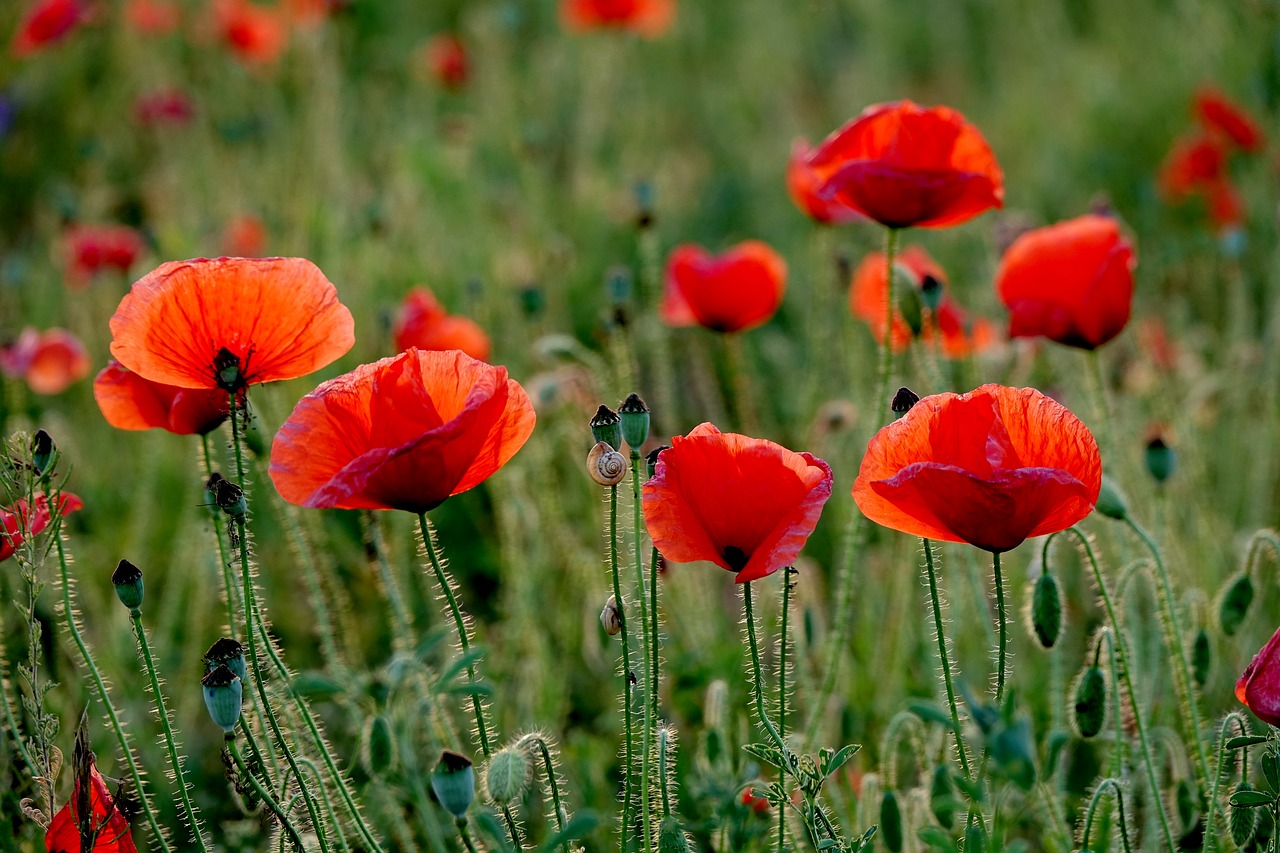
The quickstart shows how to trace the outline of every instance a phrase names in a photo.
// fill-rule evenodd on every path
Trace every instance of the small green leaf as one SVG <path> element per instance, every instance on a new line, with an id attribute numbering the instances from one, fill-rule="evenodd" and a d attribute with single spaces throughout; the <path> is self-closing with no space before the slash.
<path id="1" fill-rule="evenodd" d="M 944 726 L 948 729 L 952 729 L 952 721 L 948 713 L 935 704 L 918 700 L 908 702 L 907 709 L 926 722 L 933 722 Z"/>
<path id="2" fill-rule="evenodd" d="M 1229 802 L 1231 806 L 1241 808 L 1252 808 L 1271 805 L 1275 802 L 1275 797 L 1271 794 L 1265 792 L 1249 790 L 1238 790 L 1230 797 Z"/>
<path id="3" fill-rule="evenodd" d="M 770 766 L 777 768 L 783 768 L 783 757 L 781 751 L 774 747 L 765 744 L 753 743 L 749 743 L 742 746 L 744 751 Z"/>
<path id="4" fill-rule="evenodd" d="M 1268 738 L 1262 735 L 1250 735 L 1246 736 L 1239 736 L 1229 739 L 1226 744 L 1226 749 L 1230 750 L 1234 750 L 1266 742 Z"/>

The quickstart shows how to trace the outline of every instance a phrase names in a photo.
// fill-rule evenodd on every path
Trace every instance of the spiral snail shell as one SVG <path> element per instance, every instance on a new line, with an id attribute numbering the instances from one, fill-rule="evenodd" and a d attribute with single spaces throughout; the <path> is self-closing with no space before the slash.
<path id="1" fill-rule="evenodd" d="M 624 479 L 628 466 L 626 458 L 620 453 L 614 450 L 608 443 L 602 441 L 596 443 L 589 453 L 587 460 L 588 473 L 594 481 L 601 485 L 608 486 L 616 485 Z"/>

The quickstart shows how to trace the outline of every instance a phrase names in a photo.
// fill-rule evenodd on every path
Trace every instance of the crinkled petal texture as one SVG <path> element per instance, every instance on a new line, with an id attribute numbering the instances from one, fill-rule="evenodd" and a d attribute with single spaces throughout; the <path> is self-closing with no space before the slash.
<path id="1" fill-rule="evenodd" d="M 772 442 L 720 431 L 706 422 L 684 437 L 673 437 L 671 448 L 660 453 L 654 475 L 643 487 L 643 510 L 647 528 L 656 548 L 667 559 L 680 562 L 709 561 L 736 574 L 736 583 L 762 578 L 794 562 L 815 527 L 832 487 L 832 472 L 825 462 L 807 453 L 795 453 Z"/>
<path id="2" fill-rule="evenodd" d="M 221 388 L 214 361 L 224 348 L 239 361 L 241 386 L 295 378 L 315 371 L 346 353 L 354 343 L 354 321 L 348 309 L 339 302 L 335 287 L 314 264 L 304 258 L 218 258 L 165 263 L 135 283 L 110 320 L 112 354 L 122 365 L 152 381 L 187 388 Z"/>
<path id="3" fill-rule="evenodd" d="M 1245 705 L 1260 719 L 1273 726 L 1280 726 L 1280 630 L 1277 630 L 1263 648 L 1256 654 L 1236 683 L 1235 692 L 1236 698 Z"/>
<path id="4" fill-rule="evenodd" d="M 945 107 L 923 108 L 908 100 L 873 106 L 827 138 L 809 158 L 810 167 L 827 176 L 818 193 L 891 228 L 952 226 L 968 220 L 992 208 L 1003 207 L 1003 176 L 994 155 L 984 138 L 958 111 Z"/>
<path id="5" fill-rule="evenodd" d="M 699 325 L 718 332 L 738 332 L 761 325 L 769 320 L 781 305 L 786 283 L 786 265 L 781 256 L 765 243 L 754 240 L 744 242 L 719 255 L 711 255 L 699 246 L 688 244 L 677 247 L 668 260 L 660 316 L 668 326 Z"/>
<path id="6" fill-rule="evenodd" d="M 411 349 L 321 384 L 299 402 L 274 438 L 269 474 L 282 498 L 301 506 L 352 509 L 399 509 L 417 513 L 431 510 L 449 497 L 478 485 L 509 461 L 532 433 L 536 416 L 525 390 L 507 375 L 506 368 L 492 366 L 457 351 L 426 351 Z"/>
<path id="7" fill-rule="evenodd" d="M 137 430 L 160 428 L 179 435 L 206 434 L 221 425 L 229 415 L 229 394 L 221 389 L 188 389 L 150 381 L 111 361 L 94 379 L 94 396 L 107 422 L 116 429 Z"/>
<path id="8" fill-rule="evenodd" d="M 1116 221 L 1105 216 L 1087 215 L 1025 233 L 1015 240 L 1003 257 L 995 278 L 997 293 L 1010 312 L 1010 337 L 1046 337 L 1059 343 L 1091 350 L 1111 340 L 1123 330 L 1130 316 L 1136 260 L 1132 246 L 1122 234 Z"/>
<path id="9" fill-rule="evenodd" d="M 881 429 L 869 443 L 853 488 L 854 499 L 865 516 L 883 526 L 924 538 L 968 543 L 993 552 L 1009 551 L 1029 537 L 1056 532 L 1077 523 L 1092 511 L 1101 486 L 1101 463 L 1097 443 L 1087 427 L 1066 408 L 1034 389 L 986 385 L 964 395 L 946 393 L 923 398 L 897 421 Z"/>
<path id="10" fill-rule="evenodd" d="M 98 830 L 91 849 L 93 853 L 136 853 L 136 847 L 132 839 L 128 820 L 115 804 L 107 783 L 95 767 L 89 767 L 89 791 L 90 814 L 86 823 Z M 82 853 L 80 825 L 81 820 L 78 803 L 83 799 L 79 789 L 81 782 L 77 780 L 74 795 L 54 817 L 46 832 L 46 853 Z"/>

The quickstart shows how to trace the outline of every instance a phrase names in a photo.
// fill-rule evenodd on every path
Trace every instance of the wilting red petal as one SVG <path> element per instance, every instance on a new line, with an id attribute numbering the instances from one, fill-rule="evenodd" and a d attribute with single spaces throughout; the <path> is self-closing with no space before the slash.
<path id="1" fill-rule="evenodd" d="M 26 56 L 65 38 L 72 30 L 88 16 L 90 6 L 83 0 L 41 0 L 31 6 L 19 25 L 12 43 L 12 50 L 15 56 Z"/>
<path id="2" fill-rule="evenodd" d="M 1065 529 L 1091 513 L 1101 486 L 1101 463 L 1095 439 L 1082 422 L 1061 405 L 1033 389 L 985 385 L 965 395 L 941 394 L 923 398 L 901 418 L 878 432 L 869 443 L 852 491 L 861 512 L 880 525 L 925 538 L 969 543 L 994 552 L 1010 551 L 1026 538 Z"/>
<path id="3" fill-rule="evenodd" d="M 505 368 L 491 366 L 457 351 L 431 352 L 414 349 L 357 369 L 320 385 L 299 402 L 274 439 L 269 473 L 280 495 L 290 502 L 304 506 L 353 509 L 399 509 L 415 512 L 429 511 L 450 496 L 471 489 L 500 469 L 523 445 L 532 431 L 536 414 L 523 388 L 508 376 Z"/>
<path id="4" fill-rule="evenodd" d="M 562 0 L 560 9 L 562 20 L 569 29 L 584 30 L 603 28 L 614 28 L 631 30 L 647 37 L 655 37 L 667 32 L 673 20 L 675 9 L 673 0 Z"/>
<path id="5" fill-rule="evenodd" d="M 89 825 L 98 830 L 92 849 L 92 853 L 137 853 L 131 834 L 128 821 L 116 806 L 112 795 L 104 779 L 95 767 L 90 767 L 90 804 L 91 818 Z M 74 793 L 71 800 L 55 815 L 46 832 L 46 853 L 82 853 L 80 818 L 77 808 L 78 795 Z"/>
<path id="6" fill-rule="evenodd" d="M 401 351 L 414 347 L 425 350 L 442 350 L 457 349 L 476 359 L 488 361 L 491 349 L 490 339 L 480 326 L 469 318 L 457 315 L 449 315 L 426 287 L 416 287 L 407 294 L 398 314 L 393 331 L 396 348 Z"/>
<path id="7" fill-rule="evenodd" d="M 697 245 L 688 244 L 677 247 L 668 260 L 660 314 L 666 324 L 676 326 L 699 324 L 714 331 L 735 332 L 755 327 L 768 321 L 779 308 L 785 290 L 786 262 L 764 242 L 752 240 L 739 244 L 721 255 L 713 256 Z"/>
<path id="8" fill-rule="evenodd" d="M 839 224 L 863 218 L 862 214 L 832 199 L 819 195 L 818 191 L 829 175 L 829 171 L 824 172 L 814 168 L 810 161 L 813 151 L 805 139 L 796 139 L 793 144 L 786 175 L 786 181 L 789 195 L 800 210 L 816 222 L 827 224 Z"/>
<path id="9" fill-rule="evenodd" d="M 110 320 L 112 355 L 127 368 L 155 382 L 191 388 L 223 388 L 213 363 L 223 349 L 239 364 L 240 375 L 235 387 L 300 377 L 325 366 L 349 350 L 354 342 L 354 324 L 350 312 L 339 302 L 335 288 L 315 265 L 303 258 L 217 258 L 165 263 L 135 283 Z"/>
<path id="10" fill-rule="evenodd" d="M 1007 249 L 996 275 L 996 291 L 1010 312 L 1010 337 L 1043 336 L 1062 344 L 1091 350 L 1111 340 L 1122 331 L 1130 315 L 1133 287 L 1134 251 L 1113 218 L 1088 215 L 1024 233 Z"/>
<path id="11" fill-rule="evenodd" d="M 1262 649 L 1253 658 L 1236 683 L 1235 692 L 1236 698 L 1245 705 L 1260 719 L 1273 726 L 1280 726 L 1280 656 L 1280 630 L 1277 630 Z"/>
<path id="12" fill-rule="evenodd" d="M 94 396 L 107 422 L 115 428 L 127 430 L 141 430 L 160 428 L 179 435 L 206 434 L 225 421 L 229 413 L 229 395 L 221 389 L 187 389 L 150 381 L 130 371 L 113 361 L 98 374 L 94 381 Z"/>
<path id="13" fill-rule="evenodd" d="M 890 227 L 942 227 L 961 223 L 991 208 L 1003 206 L 1003 175 L 983 136 L 956 111 L 946 107 L 922 108 L 909 101 L 873 106 L 827 138 L 809 158 L 811 167 L 828 177 L 817 192 Z"/>
<path id="14" fill-rule="evenodd" d="M 1222 92 L 1206 87 L 1198 91 L 1195 97 L 1195 111 L 1198 119 L 1205 129 L 1225 135 L 1233 144 L 1246 151 L 1257 151 L 1262 147 L 1265 141 L 1263 133 L 1252 117 L 1242 108 L 1230 100 Z"/>
<path id="15" fill-rule="evenodd" d="M 643 508 L 646 525 L 655 546 L 666 559 L 680 562 L 709 561 L 736 574 L 736 583 L 758 579 L 792 564 L 815 527 L 832 487 L 832 474 L 826 463 L 807 453 L 795 453 L 772 442 L 720 431 L 706 422 L 684 437 L 674 436 L 671 448 L 660 453 L 654 476 L 644 485 Z"/>

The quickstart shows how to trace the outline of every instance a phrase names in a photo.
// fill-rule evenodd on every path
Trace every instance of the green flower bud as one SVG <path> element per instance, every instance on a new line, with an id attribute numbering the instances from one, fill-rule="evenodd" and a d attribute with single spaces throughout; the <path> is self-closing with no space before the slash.
<path id="1" fill-rule="evenodd" d="M 32 461 L 37 475 L 41 478 L 47 477 L 52 471 L 57 455 L 57 448 L 51 436 L 43 429 L 39 429 L 33 437 L 31 445 Z"/>
<path id="2" fill-rule="evenodd" d="M 1197 686 L 1203 688 L 1207 682 L 1211 665 L 1211 650 L 1210 639 L 1207 632 L 1202 628 L 1194 636 L 1191 652 L 1191 665 L 1193 678 Z"/>
<path id="3" fill-rule="evenodd" d="M 523 752 L 515 746 L 508 746 L 493 755 L 486 770 L 485 777 L 486 793 L 491 802 L 500 806 L 506 805 L 523 795 L 529 776 L 529 763 Z"/>
<path id="4" fill-rule="evenodd" d="M 905 266 L 895 263 L 892 291 L 895 306 L 912 333 L 912 337 L 919 336 L 923 327 L 923 300 L 914 276 Z"/>
<path id="5" fill-rule="evenodd" d="M 464 819 L 474 797 L 475 781 L 471 760 L 465 756 L 445 749 L 431 776 L 430 781 L 432 790 L 440 804 L 457 820 Z"/>
<path id="6" fill-rule="evenodd" d="M 960 804 L 956 797 L 950 769 L 945 765 L 937 765 L 933 772 L 930 787 L 930 809 L 942 827 L 949 830 L 954 824 L 955 816 Z"/>
<path id="7" fill-rule="evenodd" d="M 617 414 L 606 406 L 602 404 L 589 422 L 592 434 L 596 442 L 603 442 L 609 445 L 612 449 L 617 450 L 621 447 L 622 439 L 621 420 Z"/>
<path id="8" fill-rule="evenodd" d="M 1237 632 L 1248 612 L 1255 595 L 1253 581 L 1247 572 L 1239 572 L 1226 586 L 1219 600 L 1219 623 L 1224 635 L 1231 636 Z"/>
<path id="9" fill-rule="evenodd" d="M 123 605 L 131 611 L 139 610 L 144 599 L 144 589 L 143 576 L 141 570 L 129 561 L 122 559 L 113 573 L 111 580 L 115 588 L 117 596 Z"/>
<path id="10" fill-rule="evenodd" d="M 1090 665 L 1081 673 L 1075 692 L 1074 719 L 1078 733 L 1084 738 L 1092 738 L 1100 732 L 1104 724 L 1107 710 L 1107 701 L 1106 680 L 1103 672 L 1099 667 Z"/>
<path id="11" fill-rule="evenodd" d="M 925 306 L 932 312 L 936 313 L 942 301 L 945 291 L 941 281 L 931 274 L 925 274 L 922 279 L 919 288 L 921 298 Z"/>
<path id="12" fill-rule="evenodd" d="M 233 732 L 240 718 L 242 701 L 242 682 L 227 665 L 221 664 L 206 674 L 202 680 L 203 693 L 206 707 L 213 721 L 228 734 Z"/>
<path id="13" fill-rule="evenodd" d="M 367 719 L 361 733 L 360 759 L 363 767 L 370 776 L 379 778 L 395 767 L 397 758 L 396 745 L 389 721 L 381 714 L 377 714 Z"/>
<path id="14" fill-rule="evenodd" d="M 881 838 L 886 848 L 894 853 L 900 853 L 903 847 L 903 831 L 901 811 L 896 796 L 892 790 L 886 790 L 882 799 L 880 809 L 880 826 Z"/>
<path id="15" fill-rule="evenodd" d="M 658 832 L 658 853 L 689 853 L 690 848 L 688 840 L 679 821 L 675 816 L 671 815 L 663 818 L 659 823 Z"/>
<path id="16" fill-rule="evenodd" d="M 1229 826 L 1231 837 L 1236 846 L 1242 849 L 1246 847 L 1253 838 L 1257 825 L 1256 807 L 1230 805 Z M 1234 789 L 1233 794 L 1242 792 L 1251 792 L 1255 790 L 1248 782 L 1240 781 Z"/>
<path id="17" fill-rule="evenodd" d="M 1053 574 L 1046 571 L 1041 574 L 1033 587 L 1031 606 L 1031 622 L 1036 639 L 1044 649 L 1051 649 L 1060 638 L 1062 629 L 1063 604 L 1059 586 Z"/>
<path id="18" fill-rule="evenodd" d="M 1096 503 L 1096 509 L 1106 517 L 1117 520 L 1125 520 L 1128 516 L 1127 500 L 1113 480 L 1104 474 L 1101 481 L 1100 493 Z"/>
<path id="19" fill-rule="evenodd" d="M 619 417 L 622 437 L 632 451 L 633 456 L 639 454 L 641 447 L 647 439 L 650 431 L 650 410 L 642 399 L 633 392 L 621 403 L 617 413 Z"/>

